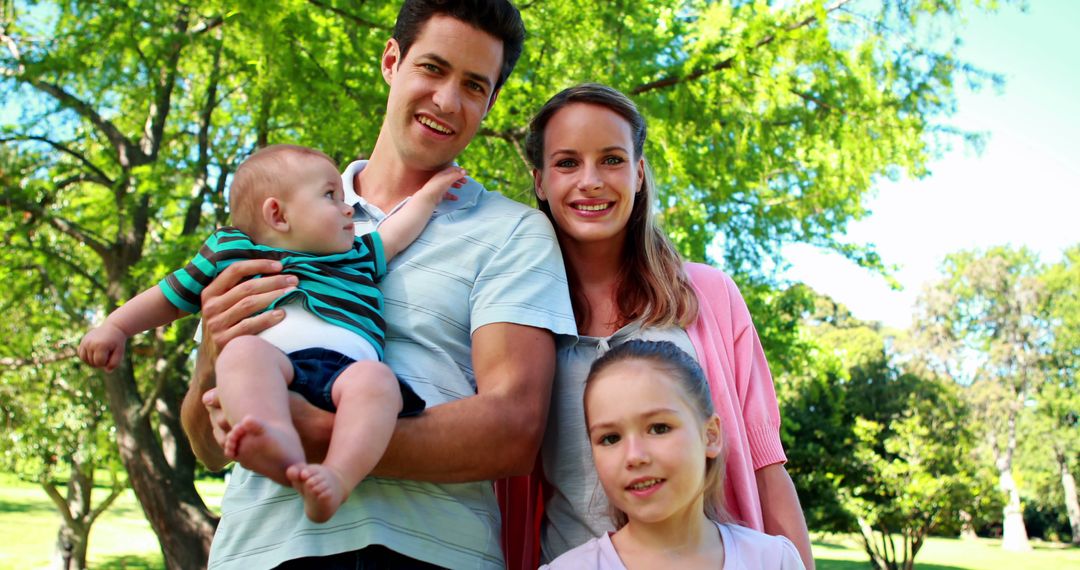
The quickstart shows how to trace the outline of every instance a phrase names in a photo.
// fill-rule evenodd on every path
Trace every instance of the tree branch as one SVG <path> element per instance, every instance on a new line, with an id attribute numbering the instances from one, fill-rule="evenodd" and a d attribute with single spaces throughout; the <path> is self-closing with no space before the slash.
<path id="1" fill-rule="evenodd" d="M 44 143 L 56 150 L 73 157 L 93 172 L 96 177 L 106 182 L 105 185 L 110 187 L 116 182 L 111 178 L 100 168 L 94 164 L 83 154 L 65 145 L 42 136 L 34 135 L 20 135 L 14 137 L 4 138 L 0 138 L 0 143 L 5 142 L 24 141 L 35 141 Z"/>
<path id="2" fill-rule="evenodd" d="M 344 19 L 365 27 L 386 31 L 392 31 L 391 27 L 367 20 L 338 8 L 326 4 L 318 0 L 308 0 L 308 3 L 332 12 L 336 14 Z"/>
<path id="3" fill-rule="evenodd" d="M 707 67 L 698 69 L 683 77 L 675 75 L 655 81 L 639 85 L 628 92 L 632 95 L 638 95 L 655 90 L 670 87 L 682 83 L 696 80 L 706 75 L 733 67 L 735 60 L 735 55 Z M 807 26 L 817 21 L 817 16 L 813 15 L 785 27 L 785 31 L 793 31 Z M 778 35 L 774 33 L 766 36 L 757 42 L 752 49 L 758 49 L 774 41 Z M 852 0 L 839 0 L 833 4 L 825 8 L 826 13 L 830 13 L 840 8 Z"/>
<path id="4" fill-rule="evenodd" d="M 60 86 L 40 79 L 23 77 L 22 79 L 37 89 L 51 96 L 59 102 L 62 106 L 70 109 L 91 122 L 109 141 L 117 153 L 118 162 L 124 167 L 131 167 L 145 164 L 151 161 L 151 157 L 147 156 L 142 150 L 126 137 L 119 130 L 112 122 L 105 119 L 87 103 L 69 93 Z"/>
<path id="5" fill-rule="evenodd" d="M 77 351 L 75 347 L 71 346 L 65 347 L 57 347 L 59 350 L 43 356 L 35 356 L 27 358 L 4 357 L 0 358 L 0 366 L 10 369 L 15 369 L 30 366 L 38 367 L 54 363 L 73 358 L 77 356 Z"/>
<path id="6" fill-rule="evenodd" d="M 43 475 L 39 480 L 39 483 L 60 512 L 68 527 L 74 527 L 75 521 L 70 511 L 70 507 L 65 499 L 60 494 L 58 490 L 54 484 L 46 479 Z"/>
<path id="7" fill-rule="evenodd" d="M 91 235 L 74 223 L 45 210 L 40 204 L 30 202 L 21 198 L 17 198 L 5 193 L 0 199 L 4 203 L 20 211 L 29 213 L 34 216 L 40 218 L 54 228 L 84 244 L 104 258 L 109 254 L 108 246 Z"/>

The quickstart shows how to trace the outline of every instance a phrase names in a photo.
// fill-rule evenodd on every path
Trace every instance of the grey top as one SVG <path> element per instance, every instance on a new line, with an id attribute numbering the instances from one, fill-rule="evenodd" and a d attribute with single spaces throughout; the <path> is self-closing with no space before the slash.
<path id="1" fill-rule="evenodd" d="M 596 475 L 585 423 L 583 403 L 584 383 L 593 362 L 608 350 L 630 340 L 670 341 L 695 358 L 696 353 L 687 332 L 679 327 L 642 329 L 639 323 L 630 323 L 606 338 L 583 336 L 579 338 L 559 338 L 556 374 L 550 411 L 542 449 L 544 474 L 554 491 L 545 506 L 545 519 L 542 532 L 542 560 L 548 562 L 569 550 L 615 529 L 608 515 L 608 503 Z"/>

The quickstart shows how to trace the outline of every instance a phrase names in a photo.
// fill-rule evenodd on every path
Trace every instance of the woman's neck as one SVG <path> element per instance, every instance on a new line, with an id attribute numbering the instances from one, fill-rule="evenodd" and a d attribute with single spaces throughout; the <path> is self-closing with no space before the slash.
<path id="1" fill-rule="evenodd" d="M 715 523 L 706 517 L 700 509 L 684 516 L 676 515 L 655 523 L 632 520 L 612 536 L 612 542 L 625 566 L 630 570 L 641 568 L 722 568 L 725 555 L 724 545 Z"/>
<path id="2" fill-rule="evenodd" d="M 621 268 L 622 245 L 605 243 L 595 244 L 584 244 L 560 237 L 560 245 L 565 262 L 575 275 L 577 283 L 573 284 L 588 306 L 589 319 L 584 329 L 580 333 L 591 336 L 608 336 L 613 333 L 622 325 L 616 300 L 617 290 Z"/>

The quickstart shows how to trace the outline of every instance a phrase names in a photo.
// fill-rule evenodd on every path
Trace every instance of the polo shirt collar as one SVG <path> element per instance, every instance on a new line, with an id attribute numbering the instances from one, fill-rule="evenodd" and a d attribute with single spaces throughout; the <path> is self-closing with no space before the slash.
<path id="1" fill-rule="evenodd" d="M 378 221 L 386 217 L 387 213 L 371 204 L 358 194 L 353 186 L 356 174 L 363 170 L 367 166 L 368 160 L 358 160 L 349 164 L 342 173 L 342 181 L 344 192 L 344 201 L 354 206 L 354 219 L 366 217 Z M 433 216 L 438 216 L 460 210 L 470 208 L 477 203 L 481 195 L 485 190 L 482 185 L 470 177 L 466 177 L 467 183 L 460 188 L 451 188 L 452 193 L 457 196 L 458 200 L 444 200 L 435 208 Z M 398 204 L 394 209 L 402 205 Z"/>

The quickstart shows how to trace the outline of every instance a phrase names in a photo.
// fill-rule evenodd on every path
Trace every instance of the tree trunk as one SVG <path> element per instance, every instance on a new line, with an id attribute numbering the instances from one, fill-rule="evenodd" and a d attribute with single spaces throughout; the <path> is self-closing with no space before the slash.
<path id="1" fill-rule="evenodd" d="M 206 507 L 194 486 L 194 459 L 183 433 L 172 433 L 179 443 L 174 460 L 175 466 L 170 466 L 142 404 L 129 361 L 126 356 L 120 367 L 106 376 L 106 386 L 116 426 L 120 454 L 128 474 L 130 482 L 146 517 L 159 540 L 167 568 L 181 570 L 205 568 L 208 560 L 209 547 L 218 520 Z"/>
<path id="2" fill-rule="evenodd" d="M 1066 455 L 1055 450 L 1055 455 L 1060 471 L 1065 504 L 1070 524 L 1071 532 L 1071 543 L 1075 546 L 1080 545 L 1080 502 L 1078 502 L 1078 497 L 1076 483 L 1075 479 L 1070 471 Z"/>
<path id="3" fill-rule="evenodd" d="M 1003 549 L 1018 552 L 1029 552 L 1031 548 L 1025 526 L 1019 491 L 1012 476 L 1011 468 L 1000 472 L 1000 488 L 1007 493 L 1009 498 L 1008 502 L 1003 509 L 1004 520 L 1003 539 Z"/>
<path id="4" fill-rule="evenodd" d="M 973 524 L 973 516 L 968 512 L 964 510 L 959 510 L 959 518 L 961 523 L 960 538 L 964 540 L 974 540 L 978 538 Z"/>

